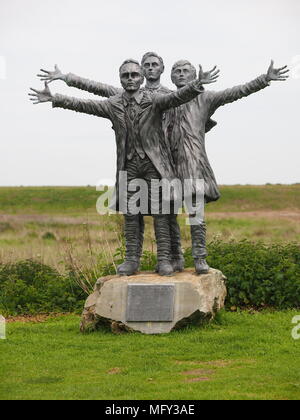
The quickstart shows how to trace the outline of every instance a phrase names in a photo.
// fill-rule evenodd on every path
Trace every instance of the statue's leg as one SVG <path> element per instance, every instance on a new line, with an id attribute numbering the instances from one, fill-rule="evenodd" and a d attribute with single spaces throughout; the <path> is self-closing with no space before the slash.
<path id="1" fill-rule="evenodd" d="M 156 180 L 160 181 L 161 177 L 157 170 L 149 158 L 145 157 L 141 163 L 141 177 L 147 182 L 148 188 L 148 214 L 152 214 L 154 221 L 154 227 L 157 245 L 157 260 L 158 258 L 157 270 L 160 275 L 164 276 L 173 274 L 174 270 L 171 264 L 171 243 L 170 230 L 169 215 L 162 214 L 162 191 L 158 181 L 158 183 L 152 182 Z"/>
<path id="2" fill-rule="evenodd" d="M 140 214 L 139 217 L 139 249 L 138 254 L 140 259 L 143 253 L 144 234 L 145 228 L 144 215 L 142 214 Z"/>
<path id="3" fill-rule="evenodd" d="M 184 269 L 185 262 L 182 250 L 181 244 L 181 240 L 180 227 L 178 223 L 177 216 L 176 214 L 170 214 L 169 219 L 170 226 L 171 244 L 171 261 L 174 271 L 182 272 Z"/>
<path id="4" fill-rule="evenodd" d="M 169 214 L 162 214 L 162 188 L 157 184 L 151 182 L 154 180 L 160 181 L 161 177 L 160 175 L 150 160 L 145 160 L 144 171 L 144 178 L 148 184 L 148 197 L 149 209 L 148 207 L 149 214 L 152 214 L 154 222 L 154 227 L 157 246 L 157 271 L 160 276 L 167 276 L 173 274 L 174 270 L 171 264 L 171 246 L 170 225 Z"/>
<path id="5" fill-rule="evenodd" d="M 138 178 L 139 178 L 140 168 L 141 166 L 139 157 L 135 154 L 131 160 L 127 160 L 125 169 L 127 173 L 127 203 L 125 203 L 125 207 L 127 207 L 127 214 L 124 214 L 125 225 L 124 229 L 126 249 L 125 261 L 117 269 L 118 274 L 123 275 L 133 275 L 139 270 L 144 228 L 142 222 L 144 217 L 140 214 L 132 214 L 129 208 L 129 203 L 131 198 L 134 193 L 133 191 L 129 191 L 128 187 L 130 182 Z"/>
<path id="6" fill-rule="evenodd" d="M 125 235 L 126 250 L 126 254 L 124 263 L 118 266 L 117 273 L 120 275 L 127 275 L 127 276 L 135 274 L 139 270 L 140 256 L 140 215 L 124 215 L 125 223 L 125 227 L 124 231 Z"/>
<path id="7" fill-rule="evenodd" d="M 192 255 L 194 259 L 196 271 L 199 274 L 203 274 L 209 272 L 209 267 L 206 261 L 207 254 L 206 243 L 206 224 L 203 220 L 198 222 L 194 215 L 190 215 L 191 230 L 192 246 Z"/>
<path id="8" fill-rule="evenodd" d="M 197 194 L 193 194 L 192 199 L 193 209 L 190 209 L 189 219 L 191 228 L 192 250 L 192 255 L 194 259 L 196 273 L 201 274 L 208 273 L 209 267 L 206 261 L 207 254 L 206 245 L 206 224 L 204 220 L 203 212 L 200 211 L 203 203 L 200 202 Z M 201 202 L 202 200 L 201 196 L 200 198 Z"/>
<path id="9" fill-rule="evenodd" d="M 158 214 L 160 215 L 153 215 L 155 233 L 157 245 L 157 257 L 158 261 L 157 270 L 160 276 L 165 276 L 172 275 L 174 271 L 171 262 L 171 242 L 169 222 L 169 215 L 164 215 Z"/>

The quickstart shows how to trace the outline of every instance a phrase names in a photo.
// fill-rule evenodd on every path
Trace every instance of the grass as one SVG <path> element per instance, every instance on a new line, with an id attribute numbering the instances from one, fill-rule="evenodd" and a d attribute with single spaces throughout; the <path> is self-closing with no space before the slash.
<path id="1" fill-rule="evenodd" d="M 95 187 L 86 187 L 0 187 L 0 194 L 1 212 L 5 213 L 16 214 L 22 212 L 29 214 L 32 213 L 47 213 L 54 214 L 67 212 L 76 215 L 81 214 L 87 211 L 94 211 L 98 197 L 100 196 L 100 192 L 97 192 Z"/>
<path id="2" fill-rule="evenodd" d="M 50 265 L 62 272 L 68 258 L 68 254 L 71 247 L 77 259 L 82 262 L 87 260 L 90 255 L 90 245 L 95 256 L 100 257 L 107 262 L 111 261 L 114 251 L 120 244 L 120 236 L 122 232 L 122 219 L 120 215 L 120 224 L 116 223 L 112 220 L 105 220 L 105 215 L 97 221 L 74 224 L 72 220 L 64 223 L 57 223 L 49 218 L 49 222 L 25 222 L 21 220 L 11 223 L 13 228 L 0 233 L 0 262 L 12 262 L 23 259 L 33 258 Z M 296 220 L 267 219 L 255 218 L 214 218 L 212 214 L 207 214 L 207 236 L 208 242 L 216 238 L 225 241 L 246 239 L 268 243 L 279 242 L 283 243 L 292 242 L 300 242 L 300 223 Z M 155 241 L 151 218 L 147 217 L 145 241 L 145 249 L 151 251 L 155 250 Z M 180 220 L 182 236 L 182 243 L 184 248 L 189 247 L 191 242 L 189 226 L 185 225 L 185 219 L 182 215 Z"/>
<path id="3" fill-rule="evenodd" d="M 79 220 L 76 224 L 73 217 L 63 222 L 45 214 L 45 220 L 41 221 L 37 220 L 28 222 L 21 217 L 9 222 L 11 226 L 0 232 L 0 262 L 14 261 L 29 258 L 40 259 L 43 263 L 52 265 L 61 272 L 67 259 L 68 250 L 72 247 L 77 259 L 81 261 L 85 261 L 90 253 L 89 244 L 95 255 L 100 256 L 109 263 L 115 250 L 120 244 L 120 236 L 122 232 L 122 216 L 104 216 Z M 264 218 L 257 216 L 245 218 L 240 215 L 233 217 L 215 217 L 213 213 L 207 213 L 207 234 L 208 242 L 217 238 L 224 241 L 248 239 L 268 243 L 279 242 L 283 243 L 292 242 L 300 242 L 300 219 L 291 220 L 278 217 Z M 152 251 L 155 249 L 155 241 L 151 217 L 146 217 L 145 249 Z M 185 225 L 185 216 L 180 216 L 183 248 L 189 247 L 191 242 L 189 226 Z"/>
<path id="4" fill-rule="evenodd" d="M 274 399 L 300 399 L 300 373 L 299 368 L 300 342 L 291 338 L 292 318 L 299 313 L 295 311 L 250 313 L 246 312 L 231 313 L 222 311 L 213 323 L 202 329 L 191 328 L 165 335 L 151 336 L 132 334 L 117 336 L 104 330 L 86 335 L 79 334 L 79 316 L 71 315 L 51 319 L 41 323 L 9 322 L 7 340 L 0 340 L 0 399 L 18 400 L 37 399 L 85 400 L 90 399 L 197 399 Z M 122 231 L 122 216 L 98 216 L 94 207 L 99 194 L 93 187 L 52 187 L 8 188 L 0 187 L 0 262 L 15 262 L 22 259 L 34 258 L 63 272 L 70 259 L 78 267 L 90 269 L 100 263 L 111 263 L 113 254 L 120 243 Z M 221 187 L 222 199 L 207 206 L 208 241 L 217 238 L 225 241 L 245 239 L 260 240 L 268 243 L 300 241 L 300 184 L 293 185 L 239 186 Z M 151 217 L 146 219 L 146 249 L 153 251 L 155 246 Z M 190 246 L 190 234 L 183 215 L 180 219 L 184 247 Z"/>
<path id="5" fill-rule="evenodd" d="M 63 272 L 71 246 L 76 258 L 83 264 L 92 249 L 95 255 L 107 262 L 111 261 L 115 249 L 120 246 L 120 236 L 122 232 L 123 219 L 121 215 L 107 216 L 99 216 L 96 212 L 95 205 L 100 193 L 93 187 L 0 187 L 0 262 L 13 262 L 20 259 L 35 258 Z M 300 184 L 290 185 L 241 186 L 221 186 L 222 197 L 218 202 L 209 204 L 206 210 L 206 216 L 208 228 L 208 242 L 216 238 L 224 241 L 248 239 L 267 243 L 300 241 Z M 151 218 L 146 217 L 145 249 L 151 251 L 155 250 L 155 241 Z M 185 216 L 179 216 L 182 232 L 183 248 L 189 247 L 191 239 L 189 229 L 185 222 Z"/>
<path id="6" fill-rule="evenodd" d="M 154 400 L 169 399 L 220 399 L 235 400 L 239 399 L 296 400 L 300 398 L 300 373 L 299 368 L 300 342 L 291 338 L 292 318 L 298 314 L 294 311 L 287 312 L 235 313 L 221 312 L 213 323 L 202 329 L 192 328 L 165 335 L 149 336 L 137 334 L 114 335 L 104 330 L 82 336 L 78 331 L 79 318 L 72 315 L 49 320 L 44 323 L 9 323 L 7 340 L 0 340 L 1 359 L 0 364 L 1 377 L 0 399 L 19 400 L 30 399 L 91 400 L 146 399 Z"/>
<path id="7" fill-rule="evenodd" d="M 97 200 L 101 194 L 95 187 L 88 186 L 86 187 L 0 187 L 0 208 L 2 213 L 17 214 L 23 213 L 30 214 L 44 213 L 49 214 L 66 214 L 77 216 L 81 216 L 85 213 L 94 214 Z M 214 212 L 251 211 L 267 209 L 280 210 L 288 208 L 293 209 L 300 209 L 300 183 L 292 185 L 273 185 L 253 186 L 249 185 L 243 186 L 238 185 L 234 186 L 221 186 L 220 189 L 222 196 L 220 200 L 207 206 L 207 212 Z"/>
<path id="8" fill-rule="evenodd" d="M 209 205 L 207 211 L 217 212 L 246 211 L 254 211 L 267 209 L 282 210 L 287 208 L 292 209 L 300 209 L 300 182 L 299 184 L 289 185 L 272 185 L 270 184 L 258 186 L 250 185 L 220 186 L 221 198 L 216 202 Z"/>

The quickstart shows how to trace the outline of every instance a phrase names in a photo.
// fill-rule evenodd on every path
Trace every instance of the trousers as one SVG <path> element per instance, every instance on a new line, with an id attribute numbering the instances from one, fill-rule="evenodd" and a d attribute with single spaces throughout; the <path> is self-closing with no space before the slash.
<path id="1" fill-rule="evenodd" d="M 138 262 L 142 254 L 142 248 L 144 236 L 144 224 L 143 215 L 152 215 L 154 220 L 154 227 L 157 246 L 157 253 L 158 261 L 171 261 L 171 244 L 170 215 L 162 214 L 162 194 L 161 187 L 153 184 L 153 179 L 158 181 L 162 178 L 151 161 L 146 155 L 143 159 L 136 152 L 131 160 L 127 160 L 125 170 L 127 173 L 127 214 L 124 215 L 125 219 L 126 260 Z M 158 210 L 158 214 L 152 211 L 153 209 Z M 141 190 L 146 186 L 148 187 L 141 193 Z"/>

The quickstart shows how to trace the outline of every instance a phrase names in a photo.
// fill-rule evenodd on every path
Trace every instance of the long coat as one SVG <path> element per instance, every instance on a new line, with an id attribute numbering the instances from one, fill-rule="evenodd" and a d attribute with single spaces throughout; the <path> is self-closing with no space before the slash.
<path id="1" fill-rule="evenodd" d="M 262 75 L 251 82 L 221 91 L 217 92 L 213 91 L 206 91 L 188 103 L 181 106 L 173 110 L 174 120 L 170 122 L 171 130 L 170 142 L 172 149 L 172 154 L 175 158 L 175 165 L 177 170 L 178 178 L 182 180 L 187 179 L 204 179 L 204 190 L 206 202 L 219 200 L 220 194 L 215 177 L 207 156 L 205 146 L 205 139 L 206 123 L 218 108 L 223 105 L 230 103 L 263 89 L 269 85 L 266 75 Z"/>
<path id="2" fill-rule="evenodd" d="M 198 82 L 194 81 L 178 91 L 163 95 L 159 94 L 153 95 L 146 91 L 143 91 L 143 97 L 140 104 L 140 108 L 138 116 L 139 124 L 139 132 L 143 148 L 162 178 L 169 180 L 176 178 L 176 172 L 170 156 L 169 157 L 165 147 L 161 147 L 164 143 L 164 133 L 162 127 L 162 117 L 164 112 L 169 109 L 177 107 L 188 102 L 197 96 L 203 91 L 203 87 L 200 87 Z M 118 198 L 118 188 L 119 172 L 125 170 L 126 158 L 126 146 L 128 133 L 126 124 L 125 113 L 125 106 L 123 93 L 120 93 L 104 101 L 84 99 L 79 99 L 62 95 L 56 94 L 53 99 L 52 104 L 54 108 L 57 107 L 83 113 L 89 114 L 108 119 L 112 122 L 115 133 L 117 150 L 117 166 L 116 193 Z M 115 207 L 118 209 L 118 200 Z"/>

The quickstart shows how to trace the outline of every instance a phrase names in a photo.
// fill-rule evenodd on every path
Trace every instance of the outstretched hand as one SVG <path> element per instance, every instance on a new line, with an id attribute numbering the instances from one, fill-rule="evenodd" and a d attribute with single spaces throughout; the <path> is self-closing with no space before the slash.
<path id="1" fill-rule="evenodd" d="M 29 93 L 30 99 L 33 103 L 33 104 L 37 104 L 47 102 L 52 101 L 52 95 L 47 83 L 46 81 L 45 84 L 45 89 L 40 91 L 32 88 L 29 89 L 35 93 Z"/>
<path id="2" fill-rule="evenodd" d="M 289 77 L 287 73 L 289 72 L 289 70 L 286 64 L 284 67 L 276 69 L 274 67 L 274 62 L 272 59 L 267 73 L 267 77 L 269 81 L 285 81 Z"/>
<path id="3" fill-rule="evenodd" d="M 60 69 L 59 69 L 57 65 L 55 65 L 55 70 L 53 71 L 49 71 L 42 69 L 39 70 L 45 74 L 39 74 L 36 76 L 40 77 L 40 80 L 45 82 L 50 83 L 53 81 L 58 80 L 64 80 L 64 76 Z"/>
<path id="4" fill-rule="evenodd" d="M 219 76 L 220 71 L 215 65 L 213 69 L 207 72 L 204 72 L 202 67 L 203 66 L 199 65 L 199 74 L 198 81 L 202 84 L 208 84 L 215 83 L 217 80 Z"/>

